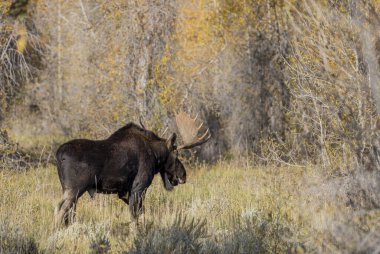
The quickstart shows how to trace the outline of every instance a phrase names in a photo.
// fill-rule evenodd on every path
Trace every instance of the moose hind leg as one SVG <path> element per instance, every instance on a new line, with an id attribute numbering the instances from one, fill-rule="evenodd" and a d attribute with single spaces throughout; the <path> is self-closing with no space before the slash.
<path id="1" fill-rule="evenodd" d="M 70 222 L 72 222 L 75 216 L 75 210 L 77 201 L 80 196 L 78 191 L 76 193 L 71 190 L 65 190 L 63 196 L 63 198 L 58 204 L 55 211 L 55 226 L 58 227 L 62 226 L 63 222 L 67 227 Z"/>
<path id="2" fill-rule="evenodd" d="M 55 227 L 58 227 L 61 223 L 60 215 L 60 211 L 62 206 L 65 201 L 65 199 L 62 199 L 57 205 L 55 208 L 54 213 L 54 221 Z"/>
<path id="3" fill-rule="evenodd" d="M 63 223 L 67 226 L 68 224 L 68 214 L 71 207 L 74 202 L 74 200 L 72 199 L 68 199 L 60 202 L 60 207 L 55 214 L 55 226 L 56 228 L 60 228 L 61 227 Z"/>
<path id="4" fill-rule="evenodd" d="M 76 209 L 77 199 L 74 199 L 68 211 L 64 217 L 64 221 L 66 227 L 67 226 L 70 224 L 74 222 L 76 213 Z"/>

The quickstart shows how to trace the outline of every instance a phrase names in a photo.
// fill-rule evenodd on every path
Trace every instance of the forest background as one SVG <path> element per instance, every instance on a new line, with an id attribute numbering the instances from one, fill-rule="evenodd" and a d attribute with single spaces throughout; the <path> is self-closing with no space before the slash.
<path id="1" fill-rule="evenodd" d="M 0 169 L 22 171 L 29 168 L 47 167 L 54 162 L 54 153 L 59 144 L 72 138 L 102 139 L 130 121 L 138 122 L 141 116 L 146 126 L 159 134 L 168 127 L 168 133 L 177 131 L 174 114 L 181 111 L 200 118 L 211 131 L 213 139 L 188 156 L 190 165 L 196 161 L 221 169 L 220 162 L 246 164 L 250 167 L 288 167 L 296 172 L 301 168 L 312 168 L 305 178 L 313 174 L 318 185 L 333 196 L 331 202 L 340 202 L 352 210 L 342 217 L 349 219 L 353 212 L 361 211 L 360 221 L 348 236 L 330 229 L 323 249 L 303 243 L 301 249 L 311 251 L 341 250 L 354 251 L 366 240 L 364 251 L 379 252 L 380 224 L 379 214 L 380 202 L 380 66 L 380 2 L 376 0 L 292 0 L 288 1 L 274 0 L 242 1 L 220 0 L 153 0 L 113 1 L 89 0 L 6 0 L 0 2 Z M 354 248 L 346 242 L 355 237 Z M 285 173 L 284 178 L 289 180 L 294 175 Z"/>

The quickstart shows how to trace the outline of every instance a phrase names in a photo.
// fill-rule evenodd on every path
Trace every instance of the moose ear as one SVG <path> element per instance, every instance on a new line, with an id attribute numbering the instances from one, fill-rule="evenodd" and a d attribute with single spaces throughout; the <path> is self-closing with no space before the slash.
<path id="1" fill-rule="evenodd" d="M 176 133 L 174 133 L 169 137 L 171 138 L 167 139 L 166 144 L 169 150 L 172 151 L 176 149 L 176 144 L 175 144 L 177 136 Z"/>

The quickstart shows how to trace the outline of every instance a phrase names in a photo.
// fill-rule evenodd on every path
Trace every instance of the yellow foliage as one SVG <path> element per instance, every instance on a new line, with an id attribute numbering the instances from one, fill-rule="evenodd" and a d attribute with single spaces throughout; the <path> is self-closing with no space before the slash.
<path id="1" fill-rule="evenodd" d="M 17 39 L 17 49 L 19 53 L 23 53 L 27 45 L 27 39 L 25 35 L 21 36 Z"/>
<path id="2" fill-rule="evenodd" d="M 2 0 L 0 3 L 0 14 L 8 14 L 10 6 L 11 6 L 12 2 L 11 0 Z"/>
<path id="3" fill-rule="evenodd" d="M 118 121 L 119 119 L 119 113 L 117 112 L 113 112 L 113 117 L 114 121 Z"/>
<path id="4" fill-rule="evenodd" d="M 18 52 L 23 53 L 26 47 L 28 42 L 27 37 L 27 33 L 28 33 L 24 24 L 19 24 L 17 28 L 17 40 L 16 44 Z"/>

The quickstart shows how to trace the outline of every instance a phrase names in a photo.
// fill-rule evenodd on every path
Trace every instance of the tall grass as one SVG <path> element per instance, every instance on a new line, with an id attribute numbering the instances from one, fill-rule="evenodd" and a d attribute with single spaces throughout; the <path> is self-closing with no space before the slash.
<path id="1" fill-rule="evenodd" d="M 14 252 L 25 253 L 36 252 L 55 253 L 228 253 L 307 253 L 376 252 L 380 230 L 379 209 L 358 210 L 349 204 L 349 197 L 342 187 L 343 178 L 330 178 L 319 169 L 312 167 L 276 167 L 272 166 L 254 167 L 249 162 L 242 165 L 235 163 L 222 161 L 213 166 L 204 166 L 188 167 L 189 174 L 187 183 L 178 187 L 172 192 L 168 192 L 163 189 L 160 179 L 156 178 L 148 191 L 145 202 L 145 213 L 137 223 L 131 220 L 127 206 L 114 195 L 96 195 L 93 201 L 86 194 L 79 200 L 76 222 L 66 228 L 59 230 L 53 230 L 53 212 L 55 204 L 59 201 L 61 192 L 56 170 L 53 166 L 36 168 L 25 172 L 0 171 L 0 253 Z"/>

